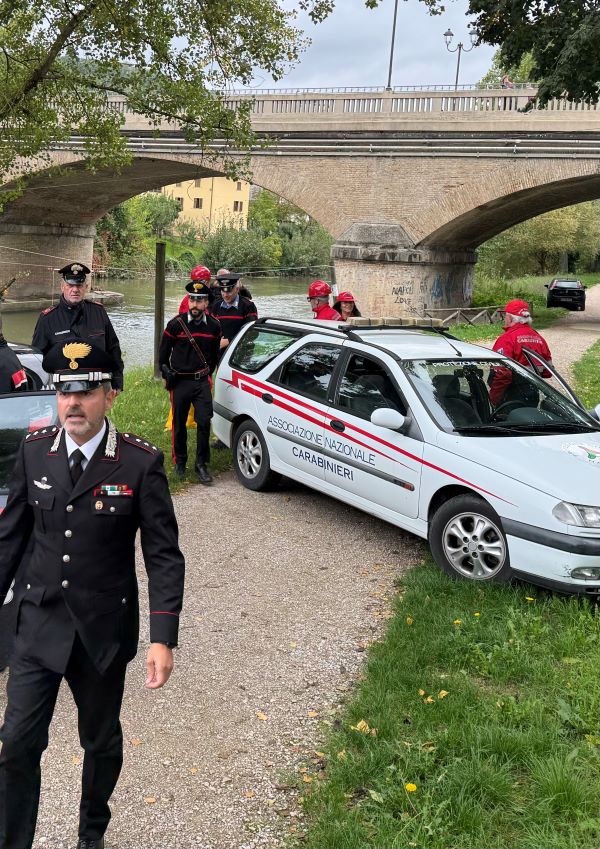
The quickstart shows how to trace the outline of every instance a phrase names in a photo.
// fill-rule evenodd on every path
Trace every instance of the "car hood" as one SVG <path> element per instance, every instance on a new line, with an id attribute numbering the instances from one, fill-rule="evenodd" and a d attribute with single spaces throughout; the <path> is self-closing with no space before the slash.
<path id="1" fill-rule="evenodd" d="M 439 433 L 438 445 L 445 450 L 519 481 L 560 500 L 588 505 L 600 506 L 600 432 L 535 436 L 478 437 L 462 436 L 446 433 Z"/>

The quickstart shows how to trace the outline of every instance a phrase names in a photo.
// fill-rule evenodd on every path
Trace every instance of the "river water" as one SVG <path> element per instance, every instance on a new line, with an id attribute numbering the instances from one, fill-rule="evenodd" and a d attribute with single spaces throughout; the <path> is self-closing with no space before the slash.
<path id="1" fill-rule="evenodd" d="M 124 294 L 123 304 L 106 307 L 120 341 L 126 367 L 153 363 L 154 306 L 154 279 L 124 279 L 107 283 L 107 288 Z M 244 281 L 251 292 L 260 316 L 278 316 L 304 318 L 312 318 L 312 313 L 306 299 L 307 288 L 313 278 L 289 277 L 260 278 Z M 4 336 L 10 341 L 30 343 L 38 312 L 28 312 L 2 313 Z M 182 297 L 186 294 L 184 288 L 187 280 L 169 280 L 166 284 L 165 307 L 165 322 L 176 314 Z"/>

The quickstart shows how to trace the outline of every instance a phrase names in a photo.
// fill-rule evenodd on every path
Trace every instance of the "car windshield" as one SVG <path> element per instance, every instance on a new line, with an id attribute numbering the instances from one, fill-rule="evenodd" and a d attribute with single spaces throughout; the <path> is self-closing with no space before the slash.
<path id="1" fill-rule="evenodd" d="M 38 393 L 17 393 L 0 396 L 0 490 L 6 490 L 14 467 L 18 448 L 23 438 L 27 433 L 53 425 L 57 420 L 56 395 L 50 392 Z"/>
<path id="2" fill-rule="evenodd" d="M 445 431 L 477 436 L 506 436 L 524 434 L 546 434 L 600 430 L 600 425 L 583 410 L 540 376 L 514 362 L 506 360 L 456 360 L 442 361 L 416 360 L 403 362 L 403 367 L 409 379 L 436 423 Z M 551 377 L 549 371 L 543 376 Z"/>
<path id="3" fill-rule="evenodd" d="M 569 288 L 578 289 L 581 285 L 579 281 L 571 280 L 557 280 L 553 282 L 553 287 L 558 288 Z"/>

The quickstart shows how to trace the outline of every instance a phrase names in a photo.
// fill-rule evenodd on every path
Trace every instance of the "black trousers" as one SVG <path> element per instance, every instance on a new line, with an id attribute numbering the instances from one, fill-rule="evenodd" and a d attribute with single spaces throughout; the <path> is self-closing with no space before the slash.
<path id="1" fill-rule="evenodd" d="M 7 688 L 8 703 L 0 736 L 3 745 L 0 754 L 0 849 L 31 849 L 35 832 L 39 801 L 41 773 L 40 766 L 41 755 L 48 745 L 48 731 L 63 675 L 40 666 L 36 661 L 16 655 L 11 667 Z M 77 706 L 80 743 L 84 751 L 79 828 L 79 837 L 90 840 L 102 838 L 110 819 L 109 800 L 121 771 L 123 756 L 123 737 L 119 719 L 127 664 L 121 659 L 116 659 L 102 676 L 93 664 L 77 636 L 64 677 L 70 688 Z"/>
<path id="2" fill-rule="evenodd" d="M 193 405 L 197 425 L 196 466 L 207 464 L 210 458 L 209 442 L 210 438 L 210 423 L 213 413 L 211 389 L 208 376 L 197 380 L 178 379 L 171 394 L 173 417 L 172 433 L 173 437 L 173 452 L 175 464 L 185 465 L 187 461 L 187 433 L 186 424 L 189 408 Z"/>

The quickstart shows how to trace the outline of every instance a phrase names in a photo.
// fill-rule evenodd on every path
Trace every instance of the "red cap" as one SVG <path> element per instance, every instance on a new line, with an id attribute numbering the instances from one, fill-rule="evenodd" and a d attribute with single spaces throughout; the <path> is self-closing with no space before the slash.
<path id="1" fill-rule="evenodd" d="M 527 318 L 531 317 L 528 303 L 520 299 L 516 299 L 508 302 L 506 305 L 504 312 L 518 317 Z"/>
<path id="2" fill-rule="evenodd" d="M 308 298 L 321 297 L 325 297 L 331 295 L 331 289 L 329 285 L 325 282 L 321 280 L 314 280 L 310 285 L 308 289 Z"/>
<path id="3" fill-rule="evenodd" d="M 338 302 L 351 302 L 354 304 L 355 300 L 351 292 L 344 291 L 339 293 L 336 300 Z"/>
<path id="4" fill-rule="evenodd" d="M 190 273 L 190 277 L 192 281 L 211 281 L 211 274 L 210 270 L 206 266 L 198 265 L 192 269 Z"/>

